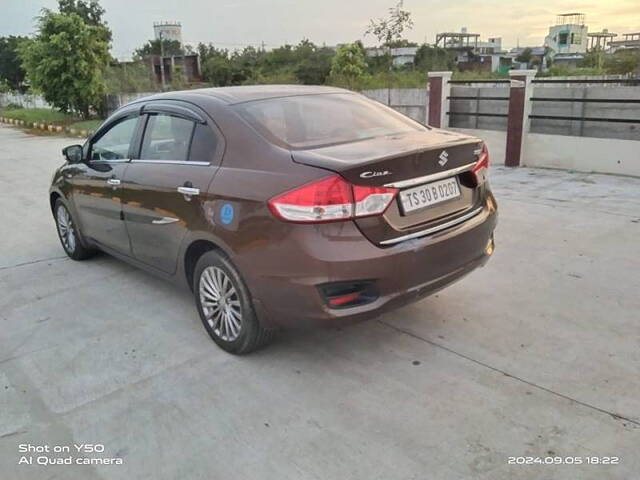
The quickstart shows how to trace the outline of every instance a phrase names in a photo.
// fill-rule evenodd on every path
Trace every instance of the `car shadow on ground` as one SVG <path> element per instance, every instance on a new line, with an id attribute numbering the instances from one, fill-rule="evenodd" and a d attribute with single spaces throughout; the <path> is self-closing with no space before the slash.
<path id="1" fill-rule="evenodd" d="M 253 353 L 246 356 L 248 358 L 263 358 L 303 349 L 327 348 L 331 350 L 338 348 L 362 348 L 364 342 L 357 340 L 365 334 L 368 338 L 367 349 L 385 349 L 385 335 L 376 335 L 375 342 L 370 336 L 372 330 L 386 330 L 389 339 L 402 333 L 387 323 L 399 319 L 413 317 L 418 313 L 414 308 L 408 306 L 366 321 L 347 324 L 343 326 L 319 326 L 283 329 L 279 329 L 272 342 Z M 99 252 L 90 262 L 95 262 L 107 268 L 117 276 L 128 277 L 127 281 L 144 284 L 145 288 L 137 295 L 137 301 L 142 304 L 154 302 L 159 294 L 165 302 L 180 306 L 180 310 L 186 312 L 181 328 L 192 331 L 196 329 L 203 338 L 209 339 L 197 311 L 192 292 L 186 287 L 178 288 L 173 284 L 148 272 L 129 265 L 103 252 Z M 420 301 L 420 315 L 424 322 L 429 322 L 429 298 Z M 219 349 L 211 339 L 210 343 L 211 349 Z M 116 295 L 116 292 L 105 292 L 106 296 Z M 373 340 L 375 345 L 370 344 Z"/>

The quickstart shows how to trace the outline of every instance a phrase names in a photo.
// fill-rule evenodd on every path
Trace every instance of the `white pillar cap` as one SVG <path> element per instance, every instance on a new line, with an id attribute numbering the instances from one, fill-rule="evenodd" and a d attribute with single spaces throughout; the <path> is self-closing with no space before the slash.
<path id="1" fill-rule="evenodd" d="M 521 76 L 534 77 L 538 74 L 538 70 L 532 69 L 528 70 L 510 70 L 509 72 L 509 76 Z"/>
<path id="2" fill-rule="evenodd" d="M 428 72 L 428 77 L 449 77 L 451 76 L 453 72 L 449 71 L 443 71 L 441 72 Z"/>

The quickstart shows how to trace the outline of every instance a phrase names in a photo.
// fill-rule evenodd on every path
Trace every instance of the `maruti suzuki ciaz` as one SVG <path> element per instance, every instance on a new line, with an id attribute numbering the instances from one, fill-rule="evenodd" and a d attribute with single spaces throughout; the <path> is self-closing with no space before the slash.
<path id="1" fill-rule="evenodd" d="M 73 145 L 62 150 L 67 161 L 55 172 L 50 190 L 50 203 L 61 244 L 70 258 L 82 261 L 100 250 L 190 288 L 206 331 L 222 349 L 237 354 L 248 353 L 269 340 L 278 328 L 305 325 L 336 325 L 369 318 L 422 298 L 446 286 L 485 263 L 494 250 L 493 236 L 498 210 L 487 180 L 489 153 L 479 138 L 424 126 L 362 95 L 337 88 L 300 86 L 246 86 L 163 93 L 135 101 L 114 112 L 84 145 Z"/>

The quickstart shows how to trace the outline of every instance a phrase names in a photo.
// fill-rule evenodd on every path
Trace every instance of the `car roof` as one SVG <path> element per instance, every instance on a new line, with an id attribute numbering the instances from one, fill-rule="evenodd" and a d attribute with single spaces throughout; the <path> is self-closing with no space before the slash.
<path id="1" fill-rule="evenodd" d="M 193 96 L 210 96 L 222 101 L 227 104 L 234 104 L 259 100 L 292 96 L 345 93 L 353 93 L 348 90 L 334 87 L 297 85 L 254 85 L 252 86 L 240 86 L 208 88 L 189 90 L 168 92 L 147 97 L 148 100 L 170 99 L 193 100 Z"/>

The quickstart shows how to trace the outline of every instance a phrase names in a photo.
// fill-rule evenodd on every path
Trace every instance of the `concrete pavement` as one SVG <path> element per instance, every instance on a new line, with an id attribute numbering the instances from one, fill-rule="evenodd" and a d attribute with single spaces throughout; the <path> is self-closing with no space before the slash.
<path id="1" fill-rule="evenodd" d="M 496 252 L 487 266 L 435 296 L 371 322 L 339 329 L 285 332 L 269 347 L 248 357 L 231 357 L 217 348 L 204 332 L 189 294 L 106 255 L 84 262 L 68 261 L 58 242 L 47 199 L 48 183 L 54 168 L 62 162 L 60 149 L 76 139 L 30 136 L 17 129 L 0 126 L 0 465 L 3 478 L 127 479 L 228 478 L 257 479 L 571 479 L 632 478 L 640 469 L 637 447 L 640 443 L 640 246 L 640 179 L 539 170 L 493 168 L 491 180 L 501 209 Z M 123 465 L 19 465 L 19 444 L 45 445 L 104 444 L 105 452 L 84 457 L 122 457 Z M 581 457 L 583 465 L 509 465 L 508 457 Z M 586 457 L 618 456 L 619 465 L 587 465 Z"/>

